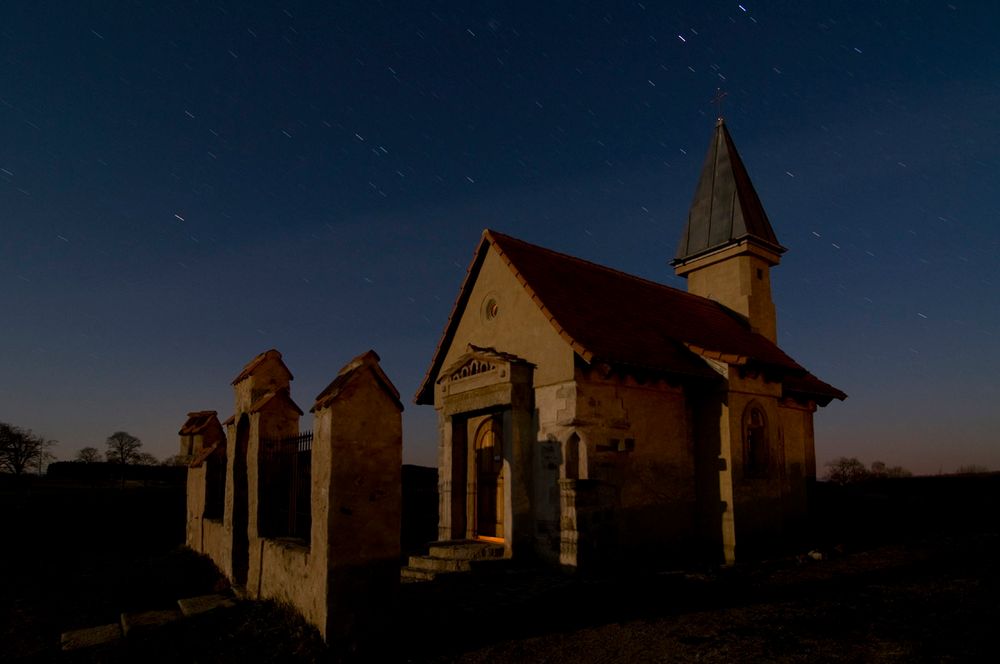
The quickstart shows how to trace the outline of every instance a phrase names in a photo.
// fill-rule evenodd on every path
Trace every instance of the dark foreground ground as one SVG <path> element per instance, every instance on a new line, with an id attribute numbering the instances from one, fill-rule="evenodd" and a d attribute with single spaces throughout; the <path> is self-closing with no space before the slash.
<path id="1" fill-rule="evenodd" d="M 825 553 L 822 561 L 791 554 L 725 569 L 641 572 L 618 569 L 614 574 L 578 578 L 527 568 L 514 568 L 402 587 L 400 620 L 370 657 L 393 661 L 474 662 L 815 661 L 995 661 L 995 633 L 1000 623 L 1000 536 L 996 527 L 1000 475 L 969 478 L 931 478 L 847 488 L 820 487 L 812 544 Z M 58 651 L 61 631 L 113 622 L 122 611 L 167 608 L 178 598 L 226 589 L 209 562 L 177 547 L 183 536 L 183 488 L 176 486 L 97 486 L 37 481 L 30 485 L 0 482 L 0 661 L 215 662 L 339 661 L 345 654 L 325 648 L 315 631 L 279 606 L 251 602 L 186 620 L 116 646 L 72 655 Z"/>

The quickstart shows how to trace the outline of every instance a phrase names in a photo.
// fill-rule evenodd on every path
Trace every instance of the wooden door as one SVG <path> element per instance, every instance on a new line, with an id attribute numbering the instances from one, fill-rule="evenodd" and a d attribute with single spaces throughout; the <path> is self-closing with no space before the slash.
<path id="1" fill-rule="evenodd" d="M 475 438 L 476 494 L 475 503 L 475 512 L 476 536 L 485 539 L 502 539 L 504 535 L 504 485 L 503 462 L 503 438 L 498 417 L 491 417 L 480 425 Z"/>

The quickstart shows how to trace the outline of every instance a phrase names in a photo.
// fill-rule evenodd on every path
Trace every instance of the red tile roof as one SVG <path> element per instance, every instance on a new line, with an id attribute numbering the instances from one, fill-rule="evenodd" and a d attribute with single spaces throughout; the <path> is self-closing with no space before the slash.
<path id="1" fill-rule="evenodd" d="M 213 420 L 217 421 L 217 411 L 198 411 L 188 413 L 188 418 L 179 431 L 179 435 L 194 435 L 203 432 L 211 425 Z"/>
<path id="2" fill-rule="evenodd" d="M 203 449 L 199 454 L 195 456 L 189 464 L 189 468 L 196 468 L 201 467 L 206 460 L 218 449 L 224 449 L 224 445 L 220 442 Z"/>
<path id="3" fill-rule="evenodd" d="M 281 353 L 275 349 L 270 349 L 254 357 L 243 369 L 239 375 L 230 383 L 234 385 L 251 376 L 256 369 L 266 360 L 272 359 L 277 360 L 288 374 L 290 381 L 293 377 L 291 372 L 281 359 L 282 357 Z"/>
<path id="4" fill-rule="evenodd" d="M 261 396 L 250 406 L 249 413 L 254 413 L 258 412 L 271 402 L 276 399 L 284 403 L 292 408 L 302 416 L 303 412 L 290 396 L 290 390 L 287 388 L 282 388 L 276 391 L 269 391 Z"/>
<path id="5" fill-rule="evenodd" d="M 376 381 L 402 412 L 403 408 L 398 391 L 379 365 L 380 358 L 374 350 L 370 350 L 353 359 L 339 371 L 337 377 L 317 396 L 311 412 L 317 411 L 330 405 L 357 376 L 364 370 L 368 370 Z"/>
<path id="6" fill-rule="evenodd" d="M 433 403 L 432 385 L 449 346 L 489 246 L 493 247 L 559 334 L 583 360 L 591 364 L 602 363 L 629 369 L 714 379 L 718 377 L 698 355 L 717 358 L 736 364 L 752 364 L 791 376 L 808 376 L 805 369 L 763 336 L 752 332 L 746 320 L 715 301 L 550 250 L 486 229 L 430 367 L 416 396 L 417 404 Z M 800 389 L 824 400 L 847 397 L 841 392 L 817 379 L 800 383 Z"/>

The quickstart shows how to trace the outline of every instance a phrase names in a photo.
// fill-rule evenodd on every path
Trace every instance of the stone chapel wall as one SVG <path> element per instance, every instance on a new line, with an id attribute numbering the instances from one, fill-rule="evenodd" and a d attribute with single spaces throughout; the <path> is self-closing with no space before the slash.
<path id="1" fill-rule="evenodd" d="M 575 384 L 561 386 L 539 398 L 539 450 L 535 469 L 542 474 L 544 489 L 536 492 L 540 515 L 551 515 L 552 493 L 558 500 L 560 541 L 559 560 L 563 565 L 580 566 L 605 563 L 617 559 L 661 561 L 684 557 L 696 535 L 696 503 L 693 433 L 688 404 L 683 389 L 661 381 L 640 383 L 630 378 L 604 378 L 580 375 Z M 551 460 L 556 459 L 564 466 L 557 476 Z M 582 463 L 583 468 L 564 469 L 567 462 Z M 579 443 L 580 447 L 567 455 L 566 445 Z M 540 537 L 540 548 L 548 538 Z"/>
<path id="2" fill-rule="evenodd" d="M 733 462 L 732 478 L 734 494 L 737 548 L 745 553 L 774 546 L 786 532 L 786 513 L 788 505 L 793 498 L 789 470 L 796 455 L 796 448 L 803 448 L 804 443 L 797 433 L 801 428 L 780 404 L 781 383 L 766 381 L 762 375 L 742 373 L 735 367 L 730 369 L 728 402 Z M 763 413 L 767 445 L 766 464 L 759 468 L 754 468 L 754 459 L 749 458 L 748 431 L 748 416 L 753 408 Z M 790 451 L 793 459 L 787 458 Z"/>

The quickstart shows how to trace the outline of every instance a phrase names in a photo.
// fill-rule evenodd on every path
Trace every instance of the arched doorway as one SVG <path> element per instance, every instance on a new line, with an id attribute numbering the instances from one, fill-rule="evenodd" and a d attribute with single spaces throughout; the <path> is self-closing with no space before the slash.
<path id="1" fill-rule="evenodd" d="M 233 470 L 233 493 L 232 552 L 233 582 L 238 585 L 246 585 L 249 566 L 248 500 L 247 460 L 249 437 L 249 420 L 246 414 L 240 417 L 237 425 L 236 442 L 234 447 Z"/>
<path id="2" fill-rule="evenodd" d="M 503 438 L 499 418 L 495 416 L 489 418 L 480 425 L 476 433 L 474 442 L 476 495 L 475 500 L 475 535 L 481 539 L 502 540 L 504 536 L 504 507 Z"/>

